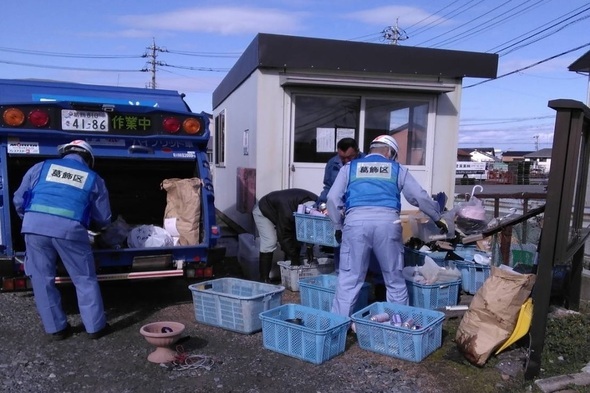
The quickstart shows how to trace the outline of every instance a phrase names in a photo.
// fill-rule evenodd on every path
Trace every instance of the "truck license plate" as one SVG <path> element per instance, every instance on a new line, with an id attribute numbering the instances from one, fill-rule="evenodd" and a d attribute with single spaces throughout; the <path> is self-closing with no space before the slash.
<path id="1" fill-rule="evenodd" d="M 108 132 L 109 125 L 108 114 L 104 112 L 92 111 L 62 110 L 62 130 L 88 131 L 103 132 Z"/>

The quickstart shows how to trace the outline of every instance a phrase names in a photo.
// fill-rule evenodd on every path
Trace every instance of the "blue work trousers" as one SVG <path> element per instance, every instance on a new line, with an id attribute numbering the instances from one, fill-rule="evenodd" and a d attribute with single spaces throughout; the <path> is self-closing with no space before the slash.
<path id="1" fill-rule="evenodd" d="M 354 211 L 348 214 L 344 220 L 338 279 L 332 308 L 332 312 L 345 316 L 350 316 L 357 300 L 369 267 L 371 252 L 373 252 L 381 270 L 387 293 L 387 302 L 408 305 L 408 296 L 406 284 L 402 275 L 403 263 L 403 256 L 402 229 L 398 214 L 391 210 L 385 209 L 378 212 Z"/>
<path id="2" fill-rule="evenodd" d="M 60 292 L 55 283 L 57 257 L 60 257 L 76 289 L 78 305 L 82 321 L 88 333 L 94 333 L 104 328 L 106 321 L 100 288 L 97 280 L 93 255 L 89 242 L 74 241 L 33 234 L 25 234 L 26 249 L 25 270 L 27 274 L 31 279 L 36 306 L 41 318 L 46 333 L 54 333 L 67 328 L 67 317 L 62 307 Z"/>

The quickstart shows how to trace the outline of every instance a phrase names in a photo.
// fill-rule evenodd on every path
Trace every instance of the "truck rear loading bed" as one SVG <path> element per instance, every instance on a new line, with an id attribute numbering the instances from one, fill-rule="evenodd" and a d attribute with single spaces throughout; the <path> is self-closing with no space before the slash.
<path id="1" fill-rule="evenodd" d="M 167 192 L 161 189 L 162 180 L 176 178 L 182 179 L 199 178 L 202 182 L 200 201 L 199 244 L 165 247 L 93 249 L 100 279 L 152 278 L 185 275 L 190 277 L 199 276 L 197 269 L 206 266 L 210 252 L 217 256 L 216 242 L 220 235 L 215 219 L 214 196 L 206 147 L 210 137 L 208 115 L 191 113 L 178 92 L 171 91 L 75 84 L 57 82 L 0 80 L 0 148 L 0 192 L 3 202 L 0 207 L 0 278 L 6 279 L 9 264 L 14 264 L 15 274 L 21 273 L 25 250 L 24 238 L 20 233 L 21 222 L 12 204 L 12 197 L 27 170 L 37 163 L 49 158 L 57 158 L 57 146 L 75 139 L 84 139 L 92 146 L 95 157 L 94 169 L 105 181 L 109 194 L 113 221 L 120 215 L 130 226 L 147 225 L 164 226 L 164 217 L 167 201 Z M 63 282 L 69 279 L 61 277 L 55 280 Z M 77 124 L 70 123 L 75 117 Z M 78 130 L 72 127 L 87 127 Z"/>

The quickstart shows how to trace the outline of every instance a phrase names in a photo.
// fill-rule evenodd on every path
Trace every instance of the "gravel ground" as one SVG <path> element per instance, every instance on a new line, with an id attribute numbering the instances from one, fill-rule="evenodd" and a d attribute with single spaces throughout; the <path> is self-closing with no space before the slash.
<path id="1" fill-rule="evenodd" d="M 108 319 L 114 329 L 113 333 L 98 340 L 89 340 L 83 329 L 78 312 L 73 287 L 67 286 L 62 288 L 64 307 L 76 332 L 74 336 L 59 342 L 51 342 L 43 332 L 31 292 L 0 293 L 0 335 L 3 339 L 0 355 L 0 391 L 7 392 L 230 392 L 262 392 L 394 392 L 405 393 L 470 391 L 457 387 L 455 379 L 446 373 L 460 365 L 462 361 L 450 362 L 439 356 L 432 361 L 416 363 L 404 361 L 360 349 L 353 334 L 348 334 L 345 353 L 318 366 L 265 349 L 262 345 L 262 333 L 245 335 L 202 324 L 196 322 L 191 294 L 184 279 L 145 282 L 115 282 L 102 284 L 103 296 Z M 140 327 L 146 323 L 171 319 L 186 325 L 184 336 L 190 336 L 182 345 L 181 352 L 191 355 L 201 355 L 214 362 L 210 368 L 174 369 L 146 361 L 147 356 L 153 349 L 139 333 Z M 299 303 L 298 293 L 285 290 L 282 303 Z M 501 382 L 499 373 L 494 371 L 495 379 Z M 443 330 L 443 341 L 450 339 Z M 465 378 L 478 378 L 472 373 Z"/>

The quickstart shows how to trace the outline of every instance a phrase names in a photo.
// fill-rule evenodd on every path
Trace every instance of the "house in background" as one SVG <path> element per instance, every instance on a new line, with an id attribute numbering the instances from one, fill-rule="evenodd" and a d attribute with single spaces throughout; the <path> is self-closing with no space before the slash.
<path id="1" fill-rule="evenodd" d="M 528 160 L 532 162 L 532 169 L 540 173 L 545 174 L 549 173 L 551 162 L 552 148 L 545 148 L 528 154 L 524 156 L 525 160 Z"/>
<path id="2" fill-rule="evenodd" d="M 459 149 L 467 153 L 471 156 L 471 160 L 480 162 L 481 161 L 495 161 L 496 159 L 495 149 L 491 147 L 479 147 L 475 148 L 461 148 Z"/>
<path id="3" fill-rule="evenodd" d="M 498 161 L 495 155 L 493 148 L 461 148 L 457 150 L 457 158 L 455 178 L 456 184 L 475 184 L 472 180 L 477 180 L 480 182 L 487 180 L 490 165 Z"/>
<path id="4" fill-rule="evenodd" d="M 460 162 L 466 162 L 471 161 L 471 156 L 470 152 L 464 149 L 460 148 L 458 149 L 457 150 L 457 161 Z"/>
<path id="5" fill-rule="evenodd" d="M 507 163 L 522 161 L 525 161 L 525 156 L 533 152 L 529 151 L 504 151 L 502 154 L 502 159 L 501 157 L 502 162 Z"/>
<path id="6" fill-rule="evenodd" d="M 498 55 L 492 54 L 266 34 L 258 34 L 213 93 L 215 189 L 217 209 L 249 232 L 255 231 L 250 212 L 256 200 L 272 191 L 290 188 L 303 188 L 319 194 L 322 189 L 325 164 L 336 152 L 336 143 L 343 137 L 355 137 L 363 151 L 367 151 L 371 140 L 382 134 L 394 135 L 400 146 L 400 162 L 407 166 L 419 183 L 431 194 L 441 191 L 453 196 L 462 79 L 466 77 L 495 78 L 497 73 Z M 404 212 L 415 209 L 404 200 L 401 207 Z"/>

